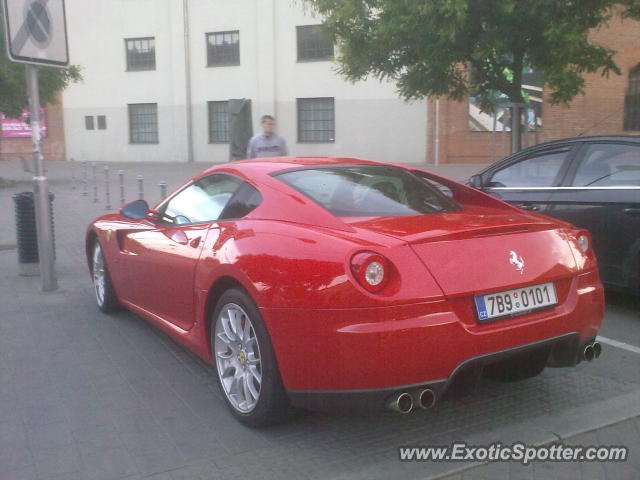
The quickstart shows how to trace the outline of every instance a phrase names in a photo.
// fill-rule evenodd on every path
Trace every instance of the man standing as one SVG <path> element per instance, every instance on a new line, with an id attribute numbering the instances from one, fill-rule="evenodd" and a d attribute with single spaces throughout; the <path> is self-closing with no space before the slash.
<path id="1" fill-rule="evenodd" d="M 262 133 L 256 135 L 251 138 L 248 145 L 246 155 L 247 158 L 271 157 L 284 156 L 288 154 L 286 143 L 283 137 L 279 136 L 274 132 L 275 120 L 271 115 L 265 115 L 261 117 L 261 123 Z"/>

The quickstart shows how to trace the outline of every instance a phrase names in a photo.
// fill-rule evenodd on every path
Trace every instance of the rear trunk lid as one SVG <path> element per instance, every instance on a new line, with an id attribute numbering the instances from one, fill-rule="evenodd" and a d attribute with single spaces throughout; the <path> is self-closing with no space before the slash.
<path id="1" fill-rule="evenodd" d="M 384 234 L 406 241 L 431 273 L 447 296 L 456 296 L 504 290 L 520 286 L 547 282 L 571 276 L 576 270 L 575 260 L 566 238 L 567 232 L 553 221 L 515 212 L 508 212 L 484 208 L 476 208 L 452 213 L 405 217 L 358 219 L 343 219 L 356 229 Z"/>

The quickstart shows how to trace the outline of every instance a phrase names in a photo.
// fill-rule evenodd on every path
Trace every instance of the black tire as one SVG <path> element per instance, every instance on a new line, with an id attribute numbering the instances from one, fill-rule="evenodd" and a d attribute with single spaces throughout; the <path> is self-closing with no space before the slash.
<path id="1" fill-rule="evenodd" d="M 515 382 L 525 380 L 539 375 L 545 369 L 550 350 L 545 349 L 542 351 L 534 352 L 525 356 L 519 356 L 515 358 L 488 365 L 484 367 L 483 376 L 490 379 L 505 382 Z"/>
<path id="2" fill-rule="evenodd" d="M 100 242 L 96 239 L 93 246 L 91 260 L 91 270 L 95 296 L 98 308 L 104 313 L 109 313 L 117 311 L 122 308 L 115 293 L 106 262 Z M 102 271 L 103 291 L 102 296 L 99 292 L 98 281 L 95 268 L 99 268 L 99 260 L 97 256 L 101 257 L 102 265 Z"/>
<path id="3" fill-rule="evenodd" d="M 219 299 L 213 312 L 211 320 L 210 339 L 213 363 L 216 368 L 218 382 L 222 396 L 233 416 L 243 424 L 253 428 L 262 427 L 282 422 L 290 418 L 294 411 L 289 402 L 283 387 L 277 363 L 271 342 L 258 308 L 247 293 L 242 290 L 233 288 L 226 291 Z M 260 360 L 261 380 L 259 394 L 254 407 L 249 411 L 242 411 L 232 401 L 224 386 L 220 370 L 223 367 L 219 364 L 216 349 L 216 329 L 219 321 L 223 322 L 220 313 L 236 306 L 240 307 L 246 314 L 250 321 L 250 325 L 255 335 L 251 341 L 257 342 Z M 220 353 L 228 354 L 231 350 L 223 352 L 225 345 L 219 342 Z M 250 353 L 243 357 L 248 360 Z"/>

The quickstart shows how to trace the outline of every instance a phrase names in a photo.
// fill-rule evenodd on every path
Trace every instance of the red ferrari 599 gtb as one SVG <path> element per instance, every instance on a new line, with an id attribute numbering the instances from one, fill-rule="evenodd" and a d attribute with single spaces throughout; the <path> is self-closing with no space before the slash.
<path id="1" fill-rule="evenodd" d="M 518 209 L 467 186 L 412 167 L 378 163 L 350 158 L 298 158 L 250 160 L 215 166 L 194 177 L 151 210 L 143 199 L 124 205 L 119 213 L 104 215 L 88 226 L 86 250 L 99 308 L 106 312 L 121 306 L 139 314 L 216 367 L 221 391 L 234 417 L 253 427 L 278 421 L 293 407 L 316 409 L 350 408 L 354 409 L 389 408 L 402 412 L 433 406 L 451 386 L 483 375 L 512 381 L 535 376 L 547 366 L 570 366 L 599 356 L 601 347 L 595 340 L 603 316 L 604 298 L 589 234 L 566 223 Z"/>

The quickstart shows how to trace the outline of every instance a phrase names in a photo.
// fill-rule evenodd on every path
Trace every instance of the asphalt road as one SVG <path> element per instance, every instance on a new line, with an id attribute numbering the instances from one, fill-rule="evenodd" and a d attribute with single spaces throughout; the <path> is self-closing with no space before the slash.
<path id="1" fill-rule="evenodd" d="M 549 479 L 553 478 L 640 479 L 640 307 L 634 298 L 608 292 L 606 315 L 601 334 L 605 342 L 601 359 L 569 369 L 547 369 L 539 377 L 515 384 L 482 381 L 474 393 L 440 403 L 434 409 L 403 416 L 391 413 L 352 416 L 309 413 L 281 426 L 265 430 L 248 430 L 229 417 L 213 379 L 213 369 L 128 311 L 106 316 L 97 311 L 82 251 L 83 231 L 92 219 L 106 211 L 101 188 L 99 202 L 93 203 L 91 187 L 86 197 L 77 170 L 74 183 L 69 170 L 58 166 L 51 173 L 54 194 L 59 291 L 49 294 L 38 293 L 38 278 L 18 277 L 11 193 L 28 189 L 28 183 L 0 190 L 0 368 L 0 480 L 37 479 L 135 479 L 172 480 L 185 479 L 278 478 L 325 479 L 344 478 L 416 479 L 447 477 L 457 479 L 507 478 Z M 428 462 L 399 462 L 399 446 L 449 445 L 459 440 L 474 445 L 521 442 L 532 446 L 560 441 L 566 444 L 627 445 L 631 457 L 624 463 L 565 463 L 539 462 L 525 467 L 518 463 Z M 157 181 L 168 180 L 170 189 L 203 166 L 147 166 L 147 196 L 157 195 Z M 135 198 L 135 172 L 128 165 L 127 196 Z M 0 165 L 0 177 L 24 179 L 13 167 Z"/>

